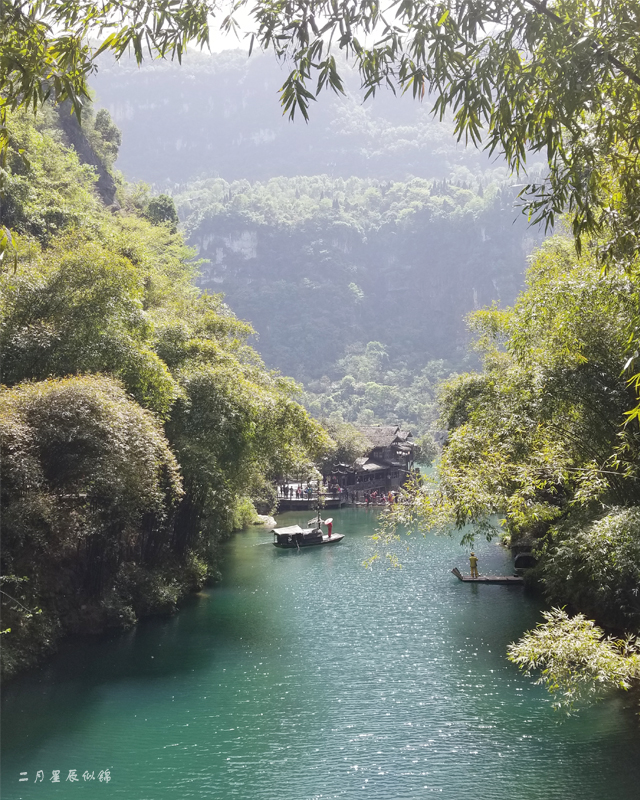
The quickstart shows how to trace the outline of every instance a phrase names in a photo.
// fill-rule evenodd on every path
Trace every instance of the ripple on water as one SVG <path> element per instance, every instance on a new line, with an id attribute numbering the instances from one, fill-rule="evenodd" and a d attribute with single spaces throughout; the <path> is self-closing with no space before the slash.
<path id="1" fill-rule="evenodd" d="M 24 789 L 16 777 L 25 769 L 33 778 L 38 770 L 111 769 L 112 782 L 91 792 L 129 800 L 236 798 L 240 800 L 311 800 L 317 798 L 361 798 L 399 800 L 433 795 L 454 800 L 469 796 L 493 800 L 637 800 L 640 770 L 638 726 L 618 696 L 561 725 L 543 692 L 517 673 L 505 660 L 505 647 L 538 619 L 538 605 L 518 588 L 462 586 L 448 572 L 454 564 L 465 565 L 464 553 L 453 539 L 415 537 L 401 554 L 402 570 L 363 569 L 372 515 L 358 509 L 336 513 L 336 528 L 349 534 L 340 546 L 297 553 L 267 548 L 268 534 L 250 530 L 230 542 L 223 583 L 195 599 L 175 619 L 145 623 L 134 632 L 106 641 L 68 646 L 47 670 L 9 686 L 4 703 L 3 800 L 31 797 L 77 798 L 84 790 L 72 784 Z M 505 569 L 507 556 L 499 547 L 479 544 L 480 568 Z"/>

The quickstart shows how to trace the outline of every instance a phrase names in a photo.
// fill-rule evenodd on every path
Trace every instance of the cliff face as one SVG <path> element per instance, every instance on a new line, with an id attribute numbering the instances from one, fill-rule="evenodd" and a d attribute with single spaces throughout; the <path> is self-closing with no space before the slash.
<path id="1" fill-rule="evenodd" d="M 228 180 L 264 180 L 274 177 L 324 173 L 336 177 L 360 176 L 402 180 L 408 175 L 443 178 L 461 164 L 473 169 L 497 168 L 482 152 L 456 144 L 451 123 L 442 124 L 432 116 L 430 104 L 382 91 L 373 102 L 364 103 L 357 73 L 346 70 L 347 95 L 342 98 L 328 93 L 313 107 L 309 124 L 283 116 L 278 93 L 286 73 L 271 54 L 247 56 L 246 49 L 207 56 L 194 52 L 188 53 L 181 65 L 153 60 L 139 68 L 133 59 L 113 63 L 105 58 L 91 84 L 97 94 L 97 104 L 107 108 L 124 135 L 118 165 L 130 180 L 144 180 L 164 189 L 206 176 L 220 176 Z"/>
<path id="2" fill-rule="evenodd" d="M 310 219 L 295 225 L 272 224 L 266 220 L 248 219 L 248 213 L 218 212 L 193 223 L 190 241 L 207 262 L 202 268 L 200 286 L 214 292 L 223 292 L 228 303 L 241 318 L 249 319 L 258 332 L 257 347 L 269 365 L 302 379 L 321 377 L 344 352 L 346 346 L 355 342 L 380 341 L 389 347 L 390 355 L 423 363 L 433 358 L 463 359 L 468 339 L 464 318 L 468 312 L 496 301 L 504 305 L 512 303 L 521 287 L 527 254 L 534 241 L 522 220 L 514 225 L 512 209 L 497 206 L 477 215 L 435 216 L 425 208 L 404 220 L 359 226 L 331 217 Z"/>
<path id="3" fill-rule="evenodd" d="M 277 94 L 284 73 L 270 55 L 247 56 L 238 50 L 209 57 L 190 53 L 182 67 L 157 61 L 140 68 L 126 61 L 102 65 L 94 83 L 99 103 L 107 108 L 125 135 L 117 166 L 131 178 L 144 180 L 174 196 L 190 240 L 203 259 L 201 287 L 225 294 L 229 306 L 258 330 L 257 347 L 269 365 L 302 379 L 324 375 L 350 342 L 383 341 L 397 357 L 418 366 L 433 358 L 464 359 L 466 351 L 465 313 L 494 301 L 510 304 L 523 284 L 527 253 L 535 241 L 513 209 L 514 192 L 505 188 L 506 166 L 456 142 L 451 123 L 433 117 L 428 99 L 421 103 L 386 92 L 363 104 L 357 74 L 347 74 L 346 97 L 326 96 L 314 106 L 309 125 L 283 117 Z"/>
<path id="4" fill-rule="evenodd" d="M 112 176 L 102 161 L 96 154 L 85 132 L 79 123 L 77 117 L 73 114 L 70 101 L 64 101 L 57 108 L 60 125 L 70 146 L 74 148 L 81 162 L 94 168 L 98 177 L 95 187 L 98 194 L 103 203 L 108 207 L 116 204 L 116 185 Z"/>

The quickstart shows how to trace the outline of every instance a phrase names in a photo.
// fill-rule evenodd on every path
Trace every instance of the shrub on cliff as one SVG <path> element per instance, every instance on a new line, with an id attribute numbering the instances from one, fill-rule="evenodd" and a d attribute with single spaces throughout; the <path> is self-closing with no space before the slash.
<path id="1" fill-rule="evenodd" d="M 3 656 L 7 673 L 31 651 L 35 654 L 68 630 L 97 630 L 135 620 L 138 611 L 166 605 L 163 598 L 170 583 L 182 578 L 173 550 L 173 518 L 182 494 L 178 465 L 156 420 L 127 396 L 119 382 L 105 376 L 86 376 L 23 384 L 0 393 L 0 436 L 2 440 L 2 583 L 3 628 L 11 628 L 3 637 Z M 131 572 L 141 568 L 154 577 L 144 597 L 132 586 Z"/>

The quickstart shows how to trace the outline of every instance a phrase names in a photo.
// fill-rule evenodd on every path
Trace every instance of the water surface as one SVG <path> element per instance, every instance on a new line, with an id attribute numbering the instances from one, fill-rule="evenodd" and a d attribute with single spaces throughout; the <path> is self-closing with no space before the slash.
<path id="1" fill-rule="evenodd" d="M 268 534 L 256 529 L 239 534 L 228 544 L 223 582 L 189 601 L 181 613 L 169 620 L 150 620 L 129 633 L 67 645 L 45 668 L 8 685 L 3 696 L 2 799 L 103 797 L 131 800 L 175 800 L 233 798 L 240 800 L 307 800 L 325 798 L 397 800 L 435 795 L 453 800 L 467 796 L 493 800 L 638 800 L 640 780 L 640 728 L 627 696 L 616 695 L 569 721 L 554 712 L 544 691 L 519 674 L 505 659 L 506 646 L 539 620 L 539 603 L 516 587 L 462 585 L 449 572 L 454 565 L 467 569 L 466 557 L 456 538 L 411 537 L 399 554 L 403 569 L 364 569 L 375 512 L 362 509 L 336 511 L 334 530 L 348 534 L 340 545 L 296 551 L 277 551 Z M 495 544 L 479 543 L 480 572 L 509 571 L 509 556 Z M 306 517 L 290 513 L 279 516 L 282 525 L 305 521 Z M 60 783 L 51 783 L 53 770 L 60 771 Z M 74 769 L 78 782 L 66 780 Z"/>

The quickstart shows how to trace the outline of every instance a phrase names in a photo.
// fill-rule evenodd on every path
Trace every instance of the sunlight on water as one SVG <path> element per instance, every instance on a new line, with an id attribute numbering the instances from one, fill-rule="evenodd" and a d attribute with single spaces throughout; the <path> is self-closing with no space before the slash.
<path id="1" fill-rule="evenodd" d="M 169 620 L 152 620 L 127 633 L 93 642 L 67 645 L 45 668 L 6 687 L 3 705 L 2 799 L 105 797 L 132 800 L 188 800 L 192 798 L 236 798 L 240 800 L 311 800 L 329 798 L 401 799 L 433 796 L 455 800 L 467 796 L 493 800 L 636 800 L 640 795 L 640 729 L 628 697 L 615 695 L 576 718 L 566 720 L 553 711 L 544 692 L 522 676 L 505 659 L 506 645 L 539 620 L 539 604 L 519 587 L 461 585 L 449 572 L 455 564 L 467 571 L 466 554 L 455 539 L 412 536 L 397 547 L 402 569 L 363 569 L 362 562 L 370 553 L 374 512 L 351 508 L 335 513 L 334 530 L 348 534 L 340 545 L 296 551 L 277 551 L 268 533 L 255 529 L 238 535 L 229 544 L 223 583 L 190 600 L 180 614 Z M 510 573 L 509 555 L 495 544 L 479 543 L 480 571 Z M 278 522 L 289 524 L 305 520 L 287 513 Z M 60 770 L 60 783 L 51 782 L 53 770 Z M 74 769 L 78 782 L 67 779 Z"/>

